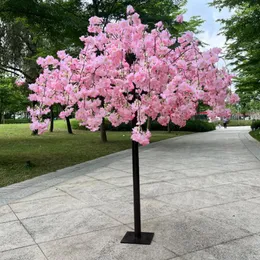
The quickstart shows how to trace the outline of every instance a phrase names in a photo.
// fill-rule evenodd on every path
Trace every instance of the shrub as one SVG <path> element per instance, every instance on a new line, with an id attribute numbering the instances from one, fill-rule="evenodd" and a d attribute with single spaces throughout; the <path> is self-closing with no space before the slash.
<path id="1" fill-rule="evenodd" d="M 75 119 L 70 119 L 72 129 L 79 130 L 86 130 L 88 129 L 84 126 L 80 126 L 79 124 L 79 121 L 78 121 Z"/>
<path id="2" fill-rule="evenodd" d="M 200 132 L 205 132 L 215 130 L 216 128 L 214 123 L 210 123 L 206 121 L 194 120 L 188 120 L 186 126 L 182 128 L 179 129 L 182 131 Z"/>
<path id="3" fill-rule="evenodd" d="M 24 118 L 26 119 L 5 119 L 4 122 L 6 124 L 18 124 L 29 123 L 30 121 L 31 120 Z"/>
<path id="4" fill-rule="evenodd" d="M 250 126 L 252 123 L 252 121 L 250 120 L 231 120 L 228 122 L 228 126 Z"/>
<path id="5" fill-rule="evenodd" d="M 170 130 L 173 131 L 184 131 L 199 132 L 203 132 L 215 130 L 215 125 L 206 121 L 194 120 L 188 120 L 186 126 L 182 128 L 172 123 L 170 123 Z M 113 127 L 110 122 L 106 121 L 106 129 L 112 131 L 131 131 L 132 129 L 131 125 L 130 123 L 126 124 L 122 124 L 117 127 Z M 160 125 L 157 121 L 152 121 L 151 124 L 151 129 L 149 130 L 156 131 L 167 131 L 168 127 L 169 126 L 164 126 Z M 146 129 L 147 125 L 148 124 L 144 124 L 142 129 Z"/>
<path id="6" fill-rule="evenodd" d="M 253 120 L 251 125 L 251 129 L 253 130 L 260 129 L 260 120 Z"/>
<path id="7" fill-rule="evenodd" d="M 188 120 L 187 123 L 185 127 L 181 128 L 178 126 L 172 123 L 170 123 L 170 130 L 173 131 L 182 131 L 199 132 L 203 132 L 215 130 L 215 125 L 214 123 L 210 123 L 206 121 L 196 120 Z M 116 127 L 113 127 L 111 123 L 107 120 L 105 120 L 105 122 L 106 130 L 111 131 L 131 131 L 132 129 L 131 123 L 127 124 L 123 123 Z M 166 131 L 168 130 L 168 126 L 164 126 L 160 125 L 157 121 L 152 121 L 151 124 L 151 129 L 149 130 L 156 131 Z M 76 119 L 71 119 L 71 123 L 72 129 L 82 130 L 86 130 L 87 129 L 83 126 L 79 126 L 79 121 L 75 120 Z M 146 130 L 147 126 L 146 122 L 143 126 L 143 129 Z"/>

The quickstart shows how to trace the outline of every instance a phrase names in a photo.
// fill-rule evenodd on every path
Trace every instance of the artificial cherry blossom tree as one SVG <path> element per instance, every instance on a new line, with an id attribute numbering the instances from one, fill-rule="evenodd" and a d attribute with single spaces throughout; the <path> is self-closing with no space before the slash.
<path id="1" fill-rule="evenodd" d="M 73 58 L 64 51 L 59 51 L 56 59 L 50 56 L 38 59 L 38 64 L 43 68 L 43 72 L 30 88 L 35 93 L 29 96 L 30 100 L 38 102 L 38 108 L 29 109 L 32 117 L 31 130 L 38 130 L 39 135 L 48 129 L 49 120 L 42 117 L 48 114 L 53 104 L 60 104 L 65 108 L 60 114 L 61 119 L 68 117 L 74 112 L 77 120 L 92 131 L 98 130 L 105 117 L 115 126 L 125 123 L 132 122 L 133 163 L 135 206 L 135 234 L 125 239 L 137 243 L 149 240 L 153 234 L 141 233 L 140 210 L 138 143 L 142 145 L 148 145 L 151 135 L 149 130 L 143 132 L 142 127 L 149 116 L 163 125 L 167 125 L 170 121 L 177 125 L 183 127 L 188 119 L 195 115 L 199 100 L 211 108 L 208 112 L 209 117 L 213 118 L 217 116 L 229 117 L 230 113 L 225 107 L 227 101 L 234 103 L 239 99 L 236 95 L 230 95 L 228 89 L 231 83 L 232 76 L 223 68 L 217 68 L 221 51 L 218 47 L 205 51 L 201 51 L 197 41 L 191 32 L 187 32 L 178 38 L 173 37 L 163 26 L 163 22 L 158 22 L 152 32 L 147 32 L 147 26 L 142 23 L 138 15 L 130 5 L 127 9 L 127 19 L 107 24 L 103 29 L 103 19 L 95 16 L 89 19 L 90 24 L 88 30 L 91 35 L 81 37 L 84 47 L 77 58 Z M 181 23 L 183 18 L 179 16 L 176 20 Z"/>

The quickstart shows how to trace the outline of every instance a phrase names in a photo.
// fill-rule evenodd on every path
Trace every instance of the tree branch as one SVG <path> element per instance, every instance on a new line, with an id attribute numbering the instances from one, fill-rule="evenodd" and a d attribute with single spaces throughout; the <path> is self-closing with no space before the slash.
<path id="1" fill-rule="evenodd" d="M 29 75 L 22 70 L 21 69 L 10 66 L 6 66 L 0 65 L 0 69 L 4 71 L 9 71 L 7 72 L 13 73 L 19 76 L 21 76 L 16 72 L 20 72 L 22 74 L 28 79 L 33 82 L 34 80 L 34 78 Z"/>
<path id="2" fill-rule="evenodd" d="M 21 75 L 16 72 L 6 69 L 2 67 L 0 67 L 0 70 L 10 73 L 12 73 L 18 76 L 19 76 Z"/>

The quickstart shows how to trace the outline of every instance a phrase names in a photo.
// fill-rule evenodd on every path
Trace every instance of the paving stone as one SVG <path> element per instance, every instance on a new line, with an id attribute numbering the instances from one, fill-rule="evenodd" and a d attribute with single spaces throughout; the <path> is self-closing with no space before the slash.
<path id="1" fill-rule="evenodd" d="M 185 255 L 185 256 L 173 258 L 174 259 L 168 259 L 171 260 L 220 260 L 216 258 L 212 255 L 204 250 L 201 250 L 194 253 L 188 254 Z M 228 260 L 230 259 L 225 259 Z"/>
<path id="2" fill-rule="evenodd" d="M 110 216 L 125 224 L 130 223 L 132 223 L 134 218 L 133 211 L 133 203 L 128 202 L 124 202 L 116 201 L 118 202 L 108 203 L 101 206 L 95 207 L 96 209 L 100 210 Z M 146 199 L 141 199 L 141 212 L 142 220 L 145 220 L 177 213 L 176 209 L 173 208 L 168 206 L 168 204 L 156 200 L 151 198 L 144 198 Z"/>
<path id="3" fill-rule="evenodd" d="M 252 199 L 246 200 L 249 202 L 253 202 L 259 204 L 260 204 L 260 197 L 257 197 Z M 258 204 L 257 209 L 259 206 Z"/>
<path id="4" fill-rule="evenodd" d="M 10 208 L 9 206 L 5 205 L 4 206 L 0 206 L 0 223 L 12 221 L 17 220 L 17 218 Z"/>
<path id="5" fill-rule="evenodd" d="M 66 178 L 55 178 L 49 179 L 47 177 L 45 181 L 41 181 L 37 183 L 37 182 L 33 185 L 36 187 L 40 186 L 39 187 L 47 189 L 54 186 L 55 185 L 61 184 L 62 183 L 66 181 L 68 179 Z"/>
<path id="6" fill-rule="evenodd" d="M 101 181 L 85 181 L 87 182 L 75 183 L 72 182 L 68 183 L 64 183 L 56 186 L 61 190 L 67 192 L 74 191 L 90 192 L 107 189 L 114 188 L 114 186 L 105 182 Z"/>
<path id="7" fill-rule="evenodd" d="M 217 246 L 206 250 L 208 252 L 216 258 L 216 259 L 221 260 L 238 260 L 236 259 L 243 260 L 259 260 L 260 258 L 260 237 L 258 236 L 252 236 L 240 239 L 226 243 Z"/>
<path id="8" fill-rule="evenodd" d="M 76 189 L 66 191 L 69 193 L 67 194 L 69 194 L 83 202 L 88 206 L 94 206 L 101 205 L 107 203 L 109 203 L 115 201 L 132 201 L 133 197 L 133 194 L 132 189 L 128 185 L 128 189 L 120 187 L 116 187 L 111 189 L 107 189 L 90 192 L 83 189 L 76 190 Z"/>
<path id="9" fill-rule="evenodd" d="M 160 161 L 157 160 L 157 163 L 153 164 L 156 166 L 151 165 L 147 165 L 147 170 L 145 171 L 143 171 L 141 172 L 145 174 L 154 172 L 171 171 L 175 171 L 185 169 L 187 169 L 187 166 L 183 164 L 177 163 L 164 163 Z M 148 171 L 149 167 L 151 168 L 153 167 L 157 167 L 152 169 L 155 169 L 152 171 Z"/>
<path id="10" fill-rule="evenodd" d="M 167 260 L 176 255 L 155 242 L 152 242 L 152 246 L 142 245 L 121 244 L 120 241 L 128 230 L 130 229 L 124 226 L 120 227 L 81 235 L 54 241 L 40 244 L 40 246 L 48 258 L 50 260 L 87 260 L 158 260 Z"/>
<path id="11" fill-rule="evenodd" d="M 125 172 L 131 173 L 132 171 L 132 164 L 129 160 L 129 162 L 119 161 L 114 161 L 116 162 L 111 162 L 111 163 L 107 165 L 107 167 L 113 169 L 117 170 L 121 170 Z"/>
<path id="12" fill-rule="evenodd" d="M 232 200 L 236 200 L 247 199 L 255 197 L 260 196 L 260 187 L 254 186 L 245 185 L 237 183 L 233 184 L 226 184 L 208 188 L 202 189 L 205 191 L 217 194 L 221 196 L 225 196 Z"/>
<path id="13" fill-rule="evenodd" d="M 245 171 L 239 172 L 241 176 L 239 181 L 244 184 L 255 186 L 260 186 L 260 172 L 258 168 L 256 172 L 255 170 Z"/>
<path id="14" fill-rule="evenodd" d="M 150 173 L 166 171 L 166 169 L 162 169 L 159 167 L 154 167 L 150 165 L 141 164 L 140 162 L 140 175 L 144 174 L 148 174 Z M 128 173 L 132 173 L 132 165 L 131 163 L 127 164 L 121 164 L 120 162 L 116 162 L 107 166 L 110 168 L 117 169 Z"/>
<path id="15" fill-rule="evenodd" d="M 181 192 L 173 194 L 169 194 L 156 197 L 155 198 L 155 199 L 168 203 L 170 207 L 172 207 L 176 209 L 180 209 L 189 211 L 192 210 L 211 206 L 221 204 L 228 202 L 232 201 L 231 200 L 223 196 L 222 196 L 201 190 L 190 190 L 192 191 Z"/>
<path id="16" fill-rule="evenodd" d="M 181 179 L 170 180 L 169 182 L 180 186 L 186 186 L 191 187 L 195 189 L 198 189 L 208 187 L 215 186 L 228 183 L 229 182 L 224 179 L 226 178 L 218 178 L 218 175 L 216 174 L 214 175 L 210 175 L 198 177 L 189 178 Z M 221 177 L 223 177 L 222 175 Z"/>
<path id="17" fill-rule="evenodd" d="M 177 185 L 165 182 L 155 182 L 157 183 L 144 184 L 140 185 L 140 192 L 142 197 L 153 197 L 160 196 L 166 194 L 170 194 L 191 189 L 190 187 L 182 186 Z"/>
<path id="18" fill-rule="evenodd" d="M 3 206 L 7 204 L 8 203 L 6 199 L 2 199 L 0 196 L 0 206 Z"/>
<path id="19" fill-rule="evenodd" d="M 144 221 L 143 225 L 143 229 L 149 232 L 155 232 L 155 241 L 159 244 L 179 255 L 187 254 L 187 253 L 207 248 L 207 247 L 215 245 L 235 239 L 243 237 L 249 235 L 249 232 L 242 230 L 237 227 L 232 226 L 225 223 L 219 223 L 209 218 L 203 217 L 193 213 L 186 214 L 184 213 L 182 214 L 169 216 L 167 217 L 163 217 L 152 220 Z"/>
<path id="20" fill-rule="evenodd" d="M 259 219 L 260 189 L 260 168 L 259 143 L 250 139 L 248 133 L 249 127 L 228 128 L 206 133 L 201 133 L 163 141 L 140 148 L 140 176 L 141 183 L 142 231 L 155 232 L 155 237 L 151 246 L 123 245 L 119 243 L 125 233 L 133 227 L 133 202 L 131 149 L 64 169 L 0 189 L 0 206 L 0 222 L 0 259 L 25 260 L 42 260 L 43 255 L 29 234 L 38 242 L 49 260 L 55 259 L 62 260 L 111 260 L 151 260 L 170 260 L 259 260 L 259 236 L 252 234 L 260 231 Z M 24 226 L 15 220 L 6 203 L 12 204 L 21 219 Z M 148 195 L 157 197 L 143 198 Z"/>
<path id="21" fill-rule="evenodd" d="M 109 227 L 116 226 L 120 225 L 121 223 L 109 217 L 103 213 L 95 209 L 89 208 L 82 208 L 84 209 L 73 210 L 65 212 L 54 214 L 31 218 L 21 220 L 25 226 L 37 243 L 39 242 L 43 242 L 65 237 L 102 229 Z"/>
<path id="22" fill-rule="evenodd" d="M 180 170 L 179 173 L 183 174 L 187 177 L 195 177 L 211 175 L 223 172 L 225 171 L 218 168 L 210 166 L 206 168 L 202 166 L 203 167 L 197 168 L 189 168 Z M 204 165 L 205 167 L 205 164 Z"/>
<path id="23" fill-rule="evenodd" d="M 248 237 L 229 242 L 215 246 L 210 248 L 180 257 L 175 258 L 171 260 L 239 260 L 260 260 L 260 236 L 250 236 Z"/>
<path id="24" fill-rule="evenodd" d="M 16 201 L 22 202 L 20 201 L 29 201 L 43 199 L 55 197 L 62 196 L 66 196 L 67 194 L 59 189 L 55 187 L 51 187 L 39 192 L 33 194 L 29 196 L 28 196 Z"/>
<path id="25" fill-rule="evenodd" d="M 196 213 L 200 214 L 206 217 L 212 218 L 212 219 L 227 223 L 249 231 L 249 232 L 254 233 L 260 232 L 260 221 L 259 223 L 260 215 L 260 204 L 259 206 L 255 203 L 248 201 L 240 201 L 238 202 L 225 204 L 208 208 L 197 210 Z"/>
<path id="26" fill-rule="evenodd" d="M 260 162 L 258 161 L 259 162 L 254 162 L 253 164 L 253 162 L 234 164 L 226 164 L 221 166 L 221 168 L 222 168 L 227 171 L 245 170 L 258 169 L 260 168 Z"/>
<path id="27" fill-rule="evenodd" d="M 103 167 L 101 168 L 100 168 L 87 174 L 88 177 L 93 177 L 97 179 L 104 180 L 111 178 L 120 177 L 127 177 L 131 174 L 129 173 L 124 171 L 111 168 L 107 167 Z"/>
<path id="28" fill-rule="evenodd" d="M 36 193 L 44 190 L 46 188 L 39 186 L 33 186 L 31 187 L 19 189 L 12 191 L 11 191 L 3 196 L 3 200 L 4 198 L 7 202 L 11 202 L 22 199 L 26 197 Z"/>
<path id="29" fill-rule="evenodd" d="M 27 246 L 35 244 L 32 238 L 28 233 L 20 222 L 16 221 L 11 221 L 13 222 L 1 223 L 0 224 L 0 252 L 20 247 Z"/>
<path id="30" fill-rule="evenodd" d="M 3 260 L 47 260 L 47 259 L 41 251 L 38 246 L 28 246 L 30 247 L 26 247 L 10 250 L 11 251 L 0 252 L 0 259 Z"/>
<path id="31" fill-rule="evenodd" d="M 70 210 L 83 208 L 86 207 L 86 204 L 70 196 L 66 195 L 67 196 L 61 196 L 30 201 L 23 201 L 11 204 L 10 205 L 10 206 L 16 214 L 20 220 L 25 218 L 51 214 Z"/>
<path id="32" fill-rule="evenodd" d="M 110 178 L 105 180 L 107 184 L 108 183 L 119 187 L 121 187 L 133 186 L 133 178 L 132 176 L 128 176 L 126 177 L 114 178 Z M 151 178 L 147 176 L 140 176 L 140 184 L 143 184 L 157 182 L 159 181 L 156 179 Z"/>
<path id="33" fill-rule="evenodd" d="M 183 173 L 178 172 L 180 171 L 166 171 L 162 172 L 150 173 L 141 176 L 145 176 L 149 178 L 156 179 L 159 181 L 165 181 L 179 179 L 187 178 L 187 176 Z"/>

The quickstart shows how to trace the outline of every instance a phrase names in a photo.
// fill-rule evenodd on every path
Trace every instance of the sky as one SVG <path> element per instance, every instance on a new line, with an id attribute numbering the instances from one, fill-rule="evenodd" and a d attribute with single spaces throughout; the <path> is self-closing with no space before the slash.
<path id="1" fill-rule="evenodd" d="M 222 48 L 223 54 L 225 51 L 225 43 L 226 39 L 224 35 L 219 35 L 221 28 L 221 24 L 215 20 L 229 18 L 232 14 L 228 9 L 224 9 L 220 12 L 216 8 L 207 6 L 211 0 L 188 0 L 186 7 L 187 11 L 184 15 L 184 20 L 188 20 L 192 16 L 199 16 L 206 21 L 202 24 L 201 29 L 202 33 L 196 35 L 201 41 L 210 45 L 205 47 L 205 49 L 208 49 L 212 47 L 217 47 Z M 229 61 L 225 60 L 220 60 L 218 64 L 220 67 L 224 66 L 230 71 L 232 71 L 232 67 L 229 65 Z M 234 91 L 235 89 L 234 85 L 232 85 L 230 90 Z"/>
<path id="2" fill-rule="evenodd" d="M 198 35 L 197 35 L 200 40 L 209 44 L 209 47 L 224 47 L 225 41 L 225 37 L 221 35 L 218 35 L 219 31 L 221 27 L 220 23 L 216 22 L 217 19 L 223 18 L 227 18 L 231 16 L 231 14 L 228 9 L 225 9 L 220 12 L 215 8 L 213 7 L 209 7 L 207 4 L 213 0 L 188 0 L 188 2 L 186 6 L 187 11 L 185 15 L 184 14 L 184 19 L 188 21 L 191 16 L 201 16 L 203 20 L 205 20 L 204 24 L 202 25 L 201 30 L 204 32 Z M 90 0 L 81 0 L 84 2 L 93 2 Z"/>
<path id="3" fill-rule="evenodd" d="M 222 18 L 227 18 L 231 16 L 231 14 L 228 9 L 225 9 L 220 12 L 216 8 L 212 7 L 209 7 L 208 4 L 211 0 L 188 0 L 188 2 L 186 6 L 187 12 L 188 13 L 184 14 L 184 19 L 188 21 L 191 16 L 201 16 L 201 18 L 205 21 L 201 28 L 202 32 L 201 34 L 197 35 L 200 40 L 209 44 L 209 47 L 218 47 L 223 48 L 225 44 L 225 37 L 222 35 L 218 35 L 220 31 L 221 27 L 221 24 L 215 20 Z"/>

